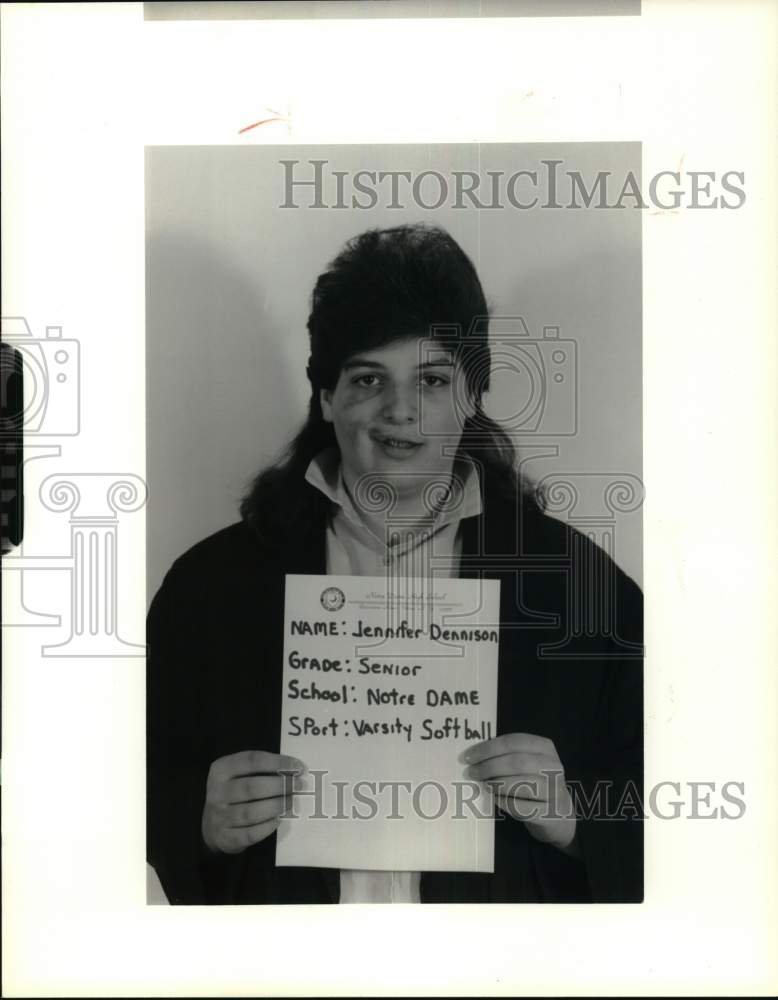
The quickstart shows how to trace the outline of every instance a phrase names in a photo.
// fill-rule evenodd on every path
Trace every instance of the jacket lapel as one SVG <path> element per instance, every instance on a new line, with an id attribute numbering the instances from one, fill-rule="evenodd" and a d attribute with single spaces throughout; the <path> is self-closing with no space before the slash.
<path id="1" fill-rule="evenodd" d="M 304 522 L 295 534 L 287 536 L 284 545 L 286 550 L 283 555 L 284 571 L 289 574 L 301 574 L 322 575 L 326 574 L 326 533 L 329 502 L 320 492 L 306 482 L 303 488 L 312 494 L 306 504 L 306 509 L 309 513 L 309 519 Z"/>

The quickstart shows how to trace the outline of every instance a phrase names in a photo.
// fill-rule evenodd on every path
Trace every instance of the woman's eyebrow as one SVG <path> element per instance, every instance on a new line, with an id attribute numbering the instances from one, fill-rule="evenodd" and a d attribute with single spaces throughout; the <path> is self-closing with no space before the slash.
<path id="1" fill-rule="evenodd" d="M 343 370 L 347 371 L 356 368 L 384 369 L 385 366 L 379 362 L 358 358 L 353 358 L 343 363 Z M 417 370 L 435 367 L 453 367 L 453 361 L 449 358 L 442 358 L 438 360 L 428 360 L 416 366 Z"/>
<path id="2" fill-rule="evenodd" d="M 360 367 L 364 367 L 376 369 L 382 369 L 385 367 L 378 362 L 357 358 L 345 362 L 343 365 L 343 370 L 349 370 Z"/>

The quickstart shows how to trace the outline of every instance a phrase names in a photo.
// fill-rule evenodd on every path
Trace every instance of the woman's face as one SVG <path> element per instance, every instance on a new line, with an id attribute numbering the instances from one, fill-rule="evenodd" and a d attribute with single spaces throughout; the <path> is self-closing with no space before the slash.
<path id="1" fill-rule="evenodd" d="M 341 455 L 344 479 L 351 490 L 365 474 L 384 474 L 400 495 L 416 493 L 430 479 L 450 474 L 456 450 L 460 442 L 464 417 L 472 415 L 473 409 L 464 389 L 462 366 L 453 364 L 451 352 L 436 347 L 427 340 L 408 338 L 377 348 L 358 352 L 345 362 L 334 390 L 321 390 L 321 402 L 324 419 L 333 424 Z"/>

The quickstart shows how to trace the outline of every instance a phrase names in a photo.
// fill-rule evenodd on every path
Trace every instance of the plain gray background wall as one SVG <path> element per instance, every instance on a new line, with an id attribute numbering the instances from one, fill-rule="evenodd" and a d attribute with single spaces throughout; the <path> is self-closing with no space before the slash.
<path id="1" fill-rule="evenodd" d="M 487 171 L 538 170 L 545 177 L 544 159 L 562 160 L 559 171 L 580 171 L 589 186 L 599 170 L 613 172 L 616 197 L 629 170 L 640 179 L 640 145 L 635 143 L 441 145 L 150 147 L 146 150 L 147 460 L 147 581 L 149 602 L 173 560 L 198 540 L 236 520 L 240 494 L 258 469 L 277 457 L 305 417 L 309 393 L 305 370 L 308 353 L 306 323 L 314 280 L 350 237 L 368 228 L 423 220 L 446 228 L 475 262 L 493 315 L 523 317 L 533 338 L 540 338 L 544 327 L 557 326 L 560 339 L 575 341 L 577 352 L 577 426 L 575 435 L 525 434 L 517 442 L 529 472 L 536 480 L 557 472 L 579 485 L 583 498 L 571 517 L 606 515 L 616 522 L 616 560 L 639 583 L 642 579 L 642 511 L 609 514 L 601 502 L 603 478 L 641 477 L 641 212 L 627 199 L 623 208 L 542 208 L 546 193 L 540 186 L 540 204 L 532 210 L 453 208 L 453 194 L 440 209 L 424 210 L 407 198 L 405 208 L 388 208 L 388 190 L 374 209 L 309 209 L 310 196 L 302 189 L 294 193 L 299 209 L 285 209 L 285 172 L 280 160 L 300 160 L 295 177 L 313 177 L 309 159 L 328 160 L 327 170 L 437 171 L 448 177 L 452 171 L 476 170 L 484 178 L 480 200 L 488 202 Z M 515 413 L 514 397 L 523 389 L 506 374 L 496 377 L 488 408 L 497 417 Z M 434 202 L 437 187 L 424 188 L 424 198 Z M 518 196 L 526 202 L 532 195 L 525 183 Z M 333 181 L 325 198 L 336 201 Z"/>

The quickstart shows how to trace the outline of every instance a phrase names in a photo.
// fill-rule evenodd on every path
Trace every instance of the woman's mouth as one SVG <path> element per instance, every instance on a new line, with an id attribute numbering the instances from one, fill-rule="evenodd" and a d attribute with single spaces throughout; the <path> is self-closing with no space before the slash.
<path id="1" fill-rule="evenodd" d="M 418 442 L 402 438 L 389 435 L 374 436 L 374 439 L 384 452 L 391 457 L 407 457 L 416 453 L 422 446 L 422 442 Z"/>

